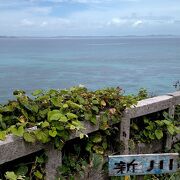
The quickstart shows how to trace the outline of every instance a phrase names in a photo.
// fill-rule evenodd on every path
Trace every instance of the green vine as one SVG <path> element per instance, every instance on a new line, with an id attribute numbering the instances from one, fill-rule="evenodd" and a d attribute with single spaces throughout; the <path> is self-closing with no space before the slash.
<path id="1" fill-rule="evenodd" d="M 140 100 L 147 98 L 149 95 L 145 89 L 141 89 L 137 95 L 123 95 L 121 88 L 110 88 L 94 91 L 90 91 L 84 87 L 80 86 L 81 87 L 73 87 L 69 89 L 61 90 L 56 90 L 52 89 L 48 91 L 38 90 L 34 91 L 29 97 L 23 90 L 18 90 L 14 92 L 15 100 L 10 101 L 6 104 L 0 106 L 0 140 L 5 140 L 8 134 L 12 134 L 19 137 L 23 137 L 26 142 L 31 143 L 39 142 L 44 143 L 51 143 L 56 148 L 62 150 L 63 154 L 63 165 L 58 169 L 59 173 L 57 180 L 72 179 L 87 179 L 95 174 L 106 175 L 107 171 L 107 163 L 106 159 L 108 154 L 118 154 L 120 149 L 119 148 L 121 145 L 119 141 L 119 128 L 116 124 L 120 122 L 123 112 L 126 108 L 136 104 Z M 167 132 L 172 135 L 180 133 L 179 124 L 179 106 L 177 106 L 175 116 L 174 118 L 168 116 L 168 114 L 164 112 L 164 116 L 156 120 L 153 118 L 148 119 L 144 116 L 143 123 L 136 119 L 132 120 L 131 127 L 131 137 L 135 143 L 138 141 L 148 143 L 154 140 L 163 138 Z M 45 179 L 45 171 L 44 166 L 47 158 L 43 154 L 35 158 L 33 162 L 28 165 L 20 163 L 11 170 L 9 170 L 0 176 L 3 179 L 15 180 L 19 179 L 23 180 L 40 179 Z M 99 124 L 100 130 L 97 131 L 90 134 L 84 134 L 85 130 L 84 123 L 90 123 L 93 125 Z M 71 133 L 79 133 L 79 138 L 69 141 Z M 157 113 L 155 118 L 158 118 Z"/>
<path id="2" fill-rule="evenodd" d="M 94 91 L 89 91 L 84 87 L 71 87 L 73 88 L 62 90 L 56 90 L 52 89 L 48 91 L 38 90 L 34 91 L 30 97 L 22 90 L 17 90 L 13 93 L 16 99 L 11 101 L 4 105 L 0 105 L 0 140 L 5 140 L 8 134 L 12 134 L 19 137 L 23 137 L 26 142 L 33 143 L 38 141 L 42 143 L 53 143 L 55 148 L 62 149 L 72 133 L 78 131 L 80 135 L 80 139 L 86 138 L 86 134 L 82 133 L 84 129 L 83 122 L 88 122 L 94 124 L 98 124 L 97 117 L 98 114 L 100 117 L 100 128 L 102 132 L 98 132 L 98 133 L 88 137 L 88 142 L 86 145 L 85 150 L 89 153 L 89 157 L 94 153 L 103 155 L 105 152 L 107 144 L 106 140 L 102 134 L 103 132 L 106 136 L 110 135 L 110 127 L 112 123 L 119 122 L 125 108 L 137 103 L 138 96 L 125 96 L 120 88 L 110 88 Z M 22 178 L 12 173 L 4 175 L 8 179 L 9 174 L 17 178 L 15 179 Z M 38 172 L 36 174 L 38 177 Z M 83 167 L 83 163 L 81 163 Z"/>
<path id="3" fill-rule="evenodd" d="M 168 132 L 171 136 L 173 136 L 179 133 L 180 133 L 180 131 L 179 122 L 174 119 L 174 118 L 169 116 L 167 112 L 163 112 L 163 119 L 159 119 L 157 120 L 155 119 L 151 120 L 144 116 L 142 120 L 141 118 L 141 122 L 139 119 L 135 119 L 135 120 L 131 122 L 131 127 L 132 131 L 131 134 L 131 138 L 135 141 L 137 141 L 145 143 L 149 143 L 153 141 L 154 140 L 159 140 L 166 136 Z"/>

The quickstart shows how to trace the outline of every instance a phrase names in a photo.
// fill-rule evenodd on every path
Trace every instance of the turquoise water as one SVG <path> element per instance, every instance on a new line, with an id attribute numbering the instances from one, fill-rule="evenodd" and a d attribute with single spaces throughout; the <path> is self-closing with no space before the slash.
<path id="1" fill-rule="evenodd" d="M 57 88 L 67 88 L 74 85 L 83 84 L 91 89 L 96 89 L 111 86 L 115 87 L 120 86 L 128 93 L 136 92 L 139 88 L 144 87 L 156 94 L 163 94 L 174 90 L 173 85 L 175 81 L 180 80 L 180 38 L 175 37 L 167 38 L 160 38 L 116 37 L 109 37 L 99 38 L 48 38 L 44 39 L 17 38 L 0 38 L 0 102 L 3 102 L 10 98 L 13 90 L 18 89 L 25 89 L 28 93 L 40 88 L 44 89 Z"/>

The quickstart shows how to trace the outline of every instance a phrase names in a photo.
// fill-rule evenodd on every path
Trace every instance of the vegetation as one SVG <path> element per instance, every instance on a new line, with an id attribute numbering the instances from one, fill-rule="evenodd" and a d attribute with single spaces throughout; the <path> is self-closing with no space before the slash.
<path id="1" fill-rule="evenodd" d="M 23 137 L 26 142 L 31 143 L 39 142 L 44 143 L 50 143 L 56 148 L 62 150 L 63 154 L 63 165 L 58 170 L 60 175 L 56 179 L 86 179 L 97 172 L 102 176 L 107 173 L 107 167 L 106 158 L 108 154 L 112 154 L 119 153 L 119 147 L 124 147 L 118 140 L 119 127 L 117 124 L 122 116 L 123 112 L 126 108 L 136 104 L 140 100 L 147 98 L 149 95 L 145 89 L 141 89 L 137 95 L 123 95 L 123 91 L 119 88 L 110 88 L 94 91 L 90 91 L 82 86 L 73 88 L 62 90 L 56 90 L 52 89 L 48 91 L 38 90 L 34 91 L 30 97 L 24 91 L 18 90 L 13 93 L 16 99 L 11 101 L 4 105 L 0 105 L 0 140 L 5 140 L 7 135 L 11 133 L 12 134 L 19 137 Z M 135 143 L 138 141 L 148 143 L 156 139 L 158 140 L 163 138 L 167 132 L 173 135 L 180 132 L 178 126 L 180 108 L 177 106 L 175 118 L 171 117 L 165 112 L 164 113 L 163 119 L 154 119 L 154 117 L 144 117 L 143 123 L 139 124 L 137 119 L 133 120 L 131 125 L 132 131 L 131 137 Z M 47 159 L 46 155 L 43 152 L 30 162 L 17 164 L 11 169 L 6 168 L 1 171 L 0 175 L 0 179 L 5 179 L 14 180 L 19 179 L 23 180 L 40 179 L 45 179 L 45 173 L 44 166 Z M 100 130 L 89 135 L 84 134 L 85 130 L 84 123 L 88 123 L 87 122 L 95 125 L 100 122 Z M 66 142 L 74 132 L 79 132 L 79 139 Z M 36 127 L 32 131 L 31 127 Z M 157 113 L 155 117 L 158 118 Z"/>

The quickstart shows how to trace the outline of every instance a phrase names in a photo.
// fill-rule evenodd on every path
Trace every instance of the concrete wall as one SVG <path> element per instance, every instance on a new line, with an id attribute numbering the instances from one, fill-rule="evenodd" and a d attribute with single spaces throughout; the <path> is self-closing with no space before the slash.
<path id="1" fill-rule="evenodd" d="M 123 117 L 120 123 L 120 141 L 122 141 L 125 147 L 121 150 L 121 154 L 127 154 L 148 153 L 152 153 L 162 149 L 162 142 L 155 145 L 152 144 L 148 145 L 142 144 L 138 144 L 134 151 L 129 152 L 129 146 L 130 124 L 131 119 L 137 117 L 168 109 L 169 110 L 169 114 L 174 115 L 174 106 L 180 104 L 180 91 L 178 91 L 173 93 L 169 93 L 166 95 L 159 96 L 139 101 L 137 105 L 125 110 Z M 46 163 L 46 168 L 47 180 L 54 180 L 54 176 L 56 175 L 56 169 L 62 162 L 61 152 L 55 149 L 50 145 L 44 145 L 40 143 L 32 144 L 24 142 L 23 138 L 18 138 L 11 135 L 8 135 L 5 141 L 0 141 L 0 164 L 11 161 L 29 154 L 36 152 L 40 150 L 45 149 L 47 154 L 49 158 L 47 165 Z M 85 128 L 84 133 L 86 134 L 91 133 L 99 129 L 99 122 L 96 126 L 89 123 L 84 124 Z M 174 137 L 167 137 L 166 144 L 166 148 L 170 148 L 173 142 L 176 142 L 180 140 L 180 135 Z M 79 133 L 75 133 L 70 136 L 70 139 L 75 139 L 73 138 L 79 137 Z M 97 116 L 98 121 L 100 116 Z"/>

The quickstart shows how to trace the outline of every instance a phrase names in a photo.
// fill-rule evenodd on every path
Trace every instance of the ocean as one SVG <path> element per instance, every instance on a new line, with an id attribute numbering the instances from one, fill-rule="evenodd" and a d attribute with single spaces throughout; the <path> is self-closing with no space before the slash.
<path id="1" fill-rule="evenodd" d="M 46 89 L 57 88 L 55 89 L 67 88 L 81 84 L 92 90 L 108 87 L 116 87 L 118 86 L 124 89 L 125 93 L 136 93 L 139 88 L 145 88 L 152 93 L 157 95 L 175 91 L 173 84 L 180 79 L 180 37 L 75 37 L 61 37 L 59 38 L 0 38 L 0 103 L 6 102 L 8 99 L 12 98 L 12 92 L 17 89 L 23 89 L 28 93 L 29 93 L 36 89 Z"/>

